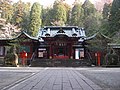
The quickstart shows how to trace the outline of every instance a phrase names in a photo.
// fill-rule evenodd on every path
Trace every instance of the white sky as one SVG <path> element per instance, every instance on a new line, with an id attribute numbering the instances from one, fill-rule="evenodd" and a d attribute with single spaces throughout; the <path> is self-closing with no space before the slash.
<path id="1" fill-rule="evenodd" d="M 24 2 L 32 2 L 30 3 L 38 2 L 45 7 L 48 6 L 52 5 L 53 4 L 55 0 L 21 0 Z M 70 5 L 72 5 L 75 0 L 66 0 L 64 1 Z M 12 0 L 10 1 L 16 2 L 20 1 L 18 0 Z M 93 3 L 97 0 L 89 0 Z M 79 1 L 84 2 L 86 0 L 81 0 Z"/>

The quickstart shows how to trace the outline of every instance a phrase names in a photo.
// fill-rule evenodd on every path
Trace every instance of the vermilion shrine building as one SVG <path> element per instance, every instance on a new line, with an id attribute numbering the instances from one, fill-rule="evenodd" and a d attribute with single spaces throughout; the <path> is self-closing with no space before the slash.
<path id="1" fill-rule="evenodd" d="M 34 66 L 43 63 L 48 63 L 46 64 L 53 63 L 61 63 L 59 64 L 65 63 L 68 61 L 75 62 L 73 61 L 78 61 L 74 63 L 89 63 L 90 65 L 90 56 L 87 47 L 86 48 L 87 44 L 86 41 L 87 41 L 93 38 L 95 36 L 88 37 L 86 36 L 85 31 L 83 28 L 80 28 L 76 26 L 68 26 L 64 27 L 56 26 L 45 26 L 45 27 L 40 29 L 37 36 L 36 37 L 32 37 L 25 32 L 20 33 L 16 38 L 6 39 L 0 39 L 0 55 L 1 59 L 7 52 L 8 51 L 4 48 L 9 44 L 7 43 L 11 43 L 11 41 L 15 43 L 18 43 L 19 41 L 20 47 L 18 48 L 19 54 L 18 52 L 19 58 L 19 64 L 21 61 L 20 53 L 24 50 L 26 51 L 28 56 L 27 55 L 27 59 L 31 65 L 32 63 L 33 65 Z M 55 62 L 56 61 L 58 62 Z"/>
<path id="2" fill-rule="evenodd" d="M 74 27 L 45 27 L 39 31 L 39 38 L 38 38 L 40 43 L 38 49 L 38 56 L 39 58 L 54 59 L 83 59 L 85 55 L 84 52 L 85 54 L 85 43 L 84 41 L 86 37 L 84 29 L 76 27 L 72 26 Z"/>

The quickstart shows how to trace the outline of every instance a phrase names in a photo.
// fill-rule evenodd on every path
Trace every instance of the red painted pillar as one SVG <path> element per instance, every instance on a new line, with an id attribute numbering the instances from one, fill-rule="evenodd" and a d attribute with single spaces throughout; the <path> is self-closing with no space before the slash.
<path id="1" fill-rule="evenodd" d="M 72 44 L 71 42 L 70 49 L 71 47 L 70 53 L 71 51 L 70 58 L 71 59 L 73 59 L 73 51 Z"/>
<path id="2" fill-rule="evenodd" d="M 24 65 L 26 65 L 27 55 L 26 51 L 23 50 L 21 53 L 22 63 L 22 65 L 26 66 Z"/>
<path id="3" fill-rule="evenodd" d="M 49 58 L 52 59 L 52 46 L 50 42 L 50 47 L 49 54 Z"/>
<path id="4" fill-rule="evenodd" d="M 97 57 L 98 61 L 97 59 L 98 63 L 98 66 L 100 66 L 100 61 L 101 57 L 100 52 L 97 53 Z"/>

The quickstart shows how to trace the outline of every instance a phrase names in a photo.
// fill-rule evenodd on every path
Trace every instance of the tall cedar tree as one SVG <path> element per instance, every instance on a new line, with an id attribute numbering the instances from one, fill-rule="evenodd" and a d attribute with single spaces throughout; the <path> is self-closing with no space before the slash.
<path id="1" fill-rule="evenodd" d="M 28 31 L 31 36 L 36 36 L 36 35 L 38 31 L 41 26 L 41 5 L 39 3 L 35 2 L 31 8 L 30 17 L 30 24 L 29 31 Z"/>
<path id="2" fill-rule="evenodd" d="M 30 14 L 29 16 L 30 12 L 29 13 L 30 9 L 30 3 L 25 3 L 20 0 L 18 2 L 13 4 L 13 8 L 14 6 L 13 11 L 14 11 L 11 22 L 14 24 L 19 26 L 22 30 L 27 30 L 28 28 L 28 24 L 29 26 L 28 22 L 29 24 L 29 18 Z"/>
<path id="3" fill-rule="evenodd" d="M 66 4 L 68 3 L 63 3 L 64 7 L 65 7 L 66 15 L 66 24 L 67 26 L 70 22 L 70 13 L 71 9 L 70 5 Z"/>
<path id="4" fill-rule="evenodd" d="M 45 9 L 44 7 L 42 10 L 42 26 L 46 25 L 44 26 L 55 25 L 61 25 L 68 24 L 70 20 L 69 18 L 70 14 L 70 9 L 71 9 L 69 5 L 68 4 L 63 2 L 64 1 L 55 1 L 52 9 L 51 7 Z"/>
<path id="5" fill-rule="evenodd" d="M 84 17 L 83 24 L 86 30 L 87 35 L 91 35 L 95 33 L 95 31 L 96 33 L 98 29 L 99 31 L 99 26 L 98 28 L 99 24 L 100 15 L 96 12 L 96 10 L 94 6 L 90 1 L 91 0 L 86 0 L 83 4 L 82 6 L 84 10 Z"/>
<path id="6" fill-rule="evenodd" d="M 84 16 L 86 17 L 92 14 L 92 15 L 95 14 L 96 10 L 94 6 L 95 5 L 91 3 L 90 0 L 86 0 L 83 4 L 82 6 L 84 10 Z"/>
<path id="7" fill-rule="evenodd" d="M 76 26 L 81 26 L 79 27 L 83 26 L 83 23 L 84 11 L 82 7 L 82 4 L 78 3 L 76 3 L 72 9 L 71 16 L 71 25 Z"/>
<path id="8" fill-rule="evenodd" d="M 0 10 L 2 11 L 1 16 L 1 18 L 3 18 L 7 20 L 7 22 L 10 22 L 11 19 L 13 14 L 13 7 L 11 3 L 12 3 L 11 0 L 1 0 L 0 3 Z"/>
<path id="9" fill-rule="evenodd" d="M 102 13 L 103 15 L 103 19 L 108 19 L 110 14 L 111 4 L 109 4 L 105 3 L 103 9 Z"/>
<path id="10" fill-rule="evenodd" d="M 12 6 L 14 6 L 14 14 L 12 19 L 14 19 L 12 21 L 14 24 L 19 26 L 20 28 L 21 26 L 22 21 L 23 23 L 23 19 L 24 11 L 23 13 L 24 8 L 24 4 L 23 3 L 25 2 L 23 2 L 20 0 Z"/>
<path id="11" fill-rule="evenodd" d="M 55 1 L 53 7 L 53 20 L 52 25 L 55 25 L 60 26 L 64 25 L 67 19 L 66 10 L 66 9 L 62 1 Z"/>
<path id="12" fill-rule="evenodd" d="M 99 29 L 101 29 L 103 34 L 108 35 L 109 29 L 109 24 L 108 20 L 110 15 L 111 4 L 109 4 L 105 3 L 103 8 L 102 15 L 103 18 L 101 22 L 102 22 L 101 28 Z"/>
<path id="13" fill-rule="evenodd" d="M 51 8 L 42 8 L 42 26 L 50 26 L 50 21 L 51 23 L 50 17 L 51 13 L 49 12 L 51 12 Z"/>
<path id="14" fill-rule="evenodd" d="M 112 4 L 110 15 L 109 22 L 110 29 L 109 30 L 109 34 L 110 36 L 114 36 L 116 33 L 120 32 L 120 0 L 114 0 Z"/>
<path id="15" fill-rule="evenodd" d="M 30 8 L 31 4 L 28 2 L 24 4 L 24 12 L 23 21 L 21 25 L 23 30 L 26 31 L 29 29 L 30 17 Z"/>

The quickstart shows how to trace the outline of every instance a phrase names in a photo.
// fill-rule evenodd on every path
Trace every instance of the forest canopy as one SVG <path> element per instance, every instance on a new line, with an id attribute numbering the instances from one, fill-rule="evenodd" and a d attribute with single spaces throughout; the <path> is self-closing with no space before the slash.
<path id="1" fill-rule="evenodd" d="M 120 0 L 113 0 L 113 3 L 105 3 L 102 11 L 97 10 L 94 5 L 94 4 L 91 3 L 90 0 L 85 0 L 84 4 L 83 2 L 82 4 L 79 0 L 75 0 L 75 1 L 72 7 L 63 1 L 65 0 L 55 0 L 53 6 L 45 8 L 37 2 L 36 2 L 32 4 L 29 2 L 25 3 L 20 0 L 16 3 L 11 2 L 11 0 L 4 0 L 0 1 L 0 13 L 1 13 L 0 17 L 7 20 L 5 22 L 13 24 L 21 28 L 21 30 L 23 30 L 27 32 L 32 36 L 36 36 L 36 34 L 41 27 L 46 26 L 75 26 L 84 27 L 86 31 L 87 36 L 90 36 L 96 33 L 96 32 L 100 32 L 112 38 L 114 38 L 115 41 L 113 42 L 120 42 L 120 39 L 116 39 L 120 36 Z"/>

